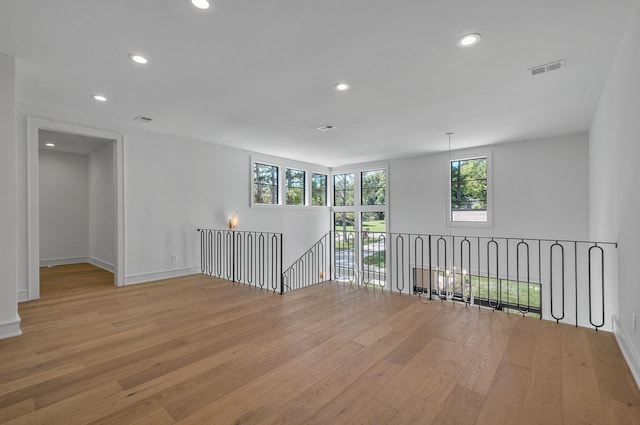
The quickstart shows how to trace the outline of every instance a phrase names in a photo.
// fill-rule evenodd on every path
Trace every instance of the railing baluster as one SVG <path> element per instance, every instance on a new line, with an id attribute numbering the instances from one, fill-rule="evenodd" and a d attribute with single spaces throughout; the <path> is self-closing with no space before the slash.
<path id="1" fill-rule="evenodd" d="M 436 282 L 438 291 L 437 293 L 442 302 L 446 299 L 447 291 L 447 275 L 446 277 L 447 269 L 447 241 L 441 235 L 436 242 L 437 253 L 436 251 L 436 266 L 437 282 Z M 440 259 L 441 245 L 443 250 L 443 258 L 444 264 L 440 271 L 441 263 Z M 442 273 L 442 283 L 440 277 L 440 273 Z M 444 297 L 441 290 L 444 289 Z"/>
<path id="2" fill-rule="evenodd" d="M 605 275 L 604 271 L 605 267 L 604 258 L 604 249 L 596 244 L 590 247 L 588 251 L 588 287 L 589 297 L 588 295 L 589 303 L 589 321 L 596 331 L 605 324 Z M 599 324 L 594 323 L 593 318 L 592 282 L 592 252 L 599 252 L 600 256 L 600 270 L 601 278 L 600 276 L 601 292 L 600 296 L 601 304 L 601 316 Z"/>
<path id="3" fill-rule="evenodd" d="M 471 280 L 469 274 L 471 270 L 471 242 L 465 237 L 460 243 L 460 261 L 461 291 L 462 299 L 468 306 L 471 302 L 472 298 L 472 289 Z M 464 247 L 466 244 L 467 260 L 467 266 L 465 270 L 464 254 L 465 250 Z M 465 297 L 465 290 L 467 287 L 467 280 L 468 282 L 468 293 Z"/>
<path id="4" fill-rule="evenodd" d="M 396 262 L 395 273 L 396 271 L 396 289 L 400 292 L 404 292 L 405 282 L 405 271 L 403 266 L 404 262 L 404 239 L 402 235 L 397 235 L 395 240 Z M 402 283 L 400 286 L 400 280 Z"/>
<path id="5" fill-rule="evenodd" d="M 517 259 L 516 257 L 517 267 L 517 302 L 518 310 L 521 314 L 525 315 L 529 313 L 530 299 L 530 273 L 529 250 L 529 244 L 523 240 L 517 244 L 516 249 Z M 522 246 L 526 248 L 527 273 L 526 271 L 527 296 L 527 300 L 526 309 L 522 309 L 520 301 L 520 282 L 521 284 L 520 275 L 520 247 Z"/>
<path id="6" fill-rule="evenodd" d="M 565 318 L 565 259 L 564 246 L 556 242 L 550 246 L 550 278 L 549 282 L 550 300 L 550 313 L 557 323 Z M 554 306 L 554 263 L 554 248 L 560 247 L 561 263 L 561 305 L 562 307 L 560 316 L 556 316 Z"/>
<path id="7" fill-rule="evenodd" d="M 500 309 L 501 305 L 501 286 L 499 272 L 499 246 L 497 242 L 492 238 L 487 244 L 487 297 L 489 306 L 494 309 Z M 491 277 L 490 256 L 491 246 L 495 246 L 495 259 L 496 281 L 496 302 L 492 304 L 491 299 L 491 286 L 490 281 Z"/>
<path id="8" fill-rule="evenodd" d="M 424 291 L 424 239 L 418 234 L 414 240 L 414 294 L 418 292 L 419 298 Z M 420 263 L 418 263 L 418 241 L 420 244 Z M 417 290 L 418 286 L 417 278 L 419 273 L 420 279 L 420 291 Z M 418 268 L 418 264 L 421 266 Z"/>

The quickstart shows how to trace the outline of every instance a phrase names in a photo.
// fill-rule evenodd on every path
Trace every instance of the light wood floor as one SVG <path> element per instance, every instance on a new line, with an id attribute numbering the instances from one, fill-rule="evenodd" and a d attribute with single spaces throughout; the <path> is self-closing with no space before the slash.
<path id="1" fill-rule="evenodd" d="M 86 264 L 42 269 L 42 300 L 20 305 L 24 336 L 0 342 L 0 424 L 156 424 L 554 424 L 640 424 L 640 394 L 623 360 L 613 335 L 511 315 L 332 283 L 319 285 L 281 296 L 200 275 L 117 289 L 112 286 L 113 276 Z"/>

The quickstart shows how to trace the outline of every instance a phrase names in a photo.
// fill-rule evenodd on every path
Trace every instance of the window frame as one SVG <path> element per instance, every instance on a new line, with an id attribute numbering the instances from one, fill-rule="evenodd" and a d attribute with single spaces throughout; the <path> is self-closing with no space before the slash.
<path id="1" fill-rule="evenodd" d="M 359 184 L 360 198 L 360 207 L 377 207 L 378 211 L 382 207 L 387 207 L 388 203 L 388 185 L 387 181 L 388 175 L 388 167 L 383 167 L 379 168 L 373 168 L 359 171 L 360 180 Z M 363 174 L 369 172 L 375 172 L 378 171 L 383 171 L 385 176 L 385 204 L 365 204 L 363 201 L 363 193 L 365 189 L 363 185 Z"/>
<path id="2" fill-rule="evenodd" d="M 448 157 L 447 166 L 447 185 L 445 211 L 445 222 L 447 227 L 493 227 L 493 205 L 492 201 L 493 197 L 492 168 L 492 151 L 473 150 L 454 153 Z M 451 197 L 452 183 L 451 166 L 452 162 L 468 160 L 486 158 L 487 180 L 487 194 L 486 205 L 487 217 L 486 221 L 452 221 L 452 199 Z"/>
<path id="3" fill-rule="evenodd" d="M 332 171 L 327 167 L 302 162 L 287 160 L 282 158 L 259 154 L 249 154 L 249 208 L 272 208 L 295 209 L 330 208 L 330 203 L 328 194 L 331 189 L 331 182 L 329 177 Z M 258 164 L 276 167 L 278 172 L 278 203 L 276 204 L 255 202 L 254 195 L 255 180 L 254 169 L 256 164 Z M 303 205 L 294 205 L 286 203 L 286 192 L 287 187 L 286 174 L 287 169 L 305 172 L 305 180 L 303 189 L 304 193 Z M 321 206 L 312 206 L 311 192 L 312 188 L 310 175 L 319 174 L 327 176 L 327 205 Z"/>
<path id="4" fill-rule="evenodd" d="M 358 184 L 357 172 L 346 171 L 344 172 L 331 172 L 332 192 L 332 205 L 338 207 L 342 207 L 353 208 L 357 204 L 356 199 L 357 192 L 356 188 Z M 352 175 L 353 177 L 353 194 L 353 205 L 346 205 L 346 193 L 348 189 L 345 185 L 345 205 L 337 205 L 336 200 L 336 190 L 335 177 L 338 175 Z"/>
<path id="5" fill-rule="evenodd" d="M 289 167 L 285 167 L 284 180 L 284 185 L 283 189 L 284 193 L 283 201 L 283 205 L 290 206 L 303 206 L 307 205 L 307 189 L 307 171 L 297 168 Z M 302 189 L 302 204 L 289 204 L 288 199 L 289 189 Z M 298 172 L 302 172 L 302 186 L 290 186 L 289 175 L 290 171 Z"/>
<path id="6" fill-rule="evenodd" d="M 326 173 L 311 171 L 310 188 L 309 192 L 310 196 L 309 202 L 309 206 L 314 207 L 326 207 L 330 205 L 329 194 L 330 178 L 330 173 Z M 316 175 L 324 176 L 324 203 L 320 205 L 313 205 L 313 180 Z"/>
<path id="7" fill-rule="evenodd" d="M 334 213 L 339 212 L 355 212 L 355 228 L 362 229 L 361 218 L 363 212 L 383 212 L 385 215 L 386 234 L 391 233 L 390 200 L 390 187 L 391 181 L 389 163 L 370 163 L 332 169 L 330 175 L 330 181 L 333 186 L 334 175 L 354 173 L 354 205 L 342 206 L 336 206 L 334 203 L 335 189 L 330 190 L 332 194 L 331 205 L 331 228 L 334 228 Z M 361 200 L 362 190 L 362 172 L 384 170 L 386 186 L 385 189 L 385 205 L 363 205 Z"/>
<path id="8" fill-rule="evenodd" d="M 268 161 L 257 160 L 251 162 L 250 173 L 251 171 L 251 187 L 250 189 L 251 205 L 270 206 L 275 206 L 280 204 L 282 199 L 281 194 L 281 176 L 280 167 Z M 256 165 L 260 165 L 264 166 L 273 167 L 276 169 L 276 203 L 271 203 L 257 202 L 254 195 L 254 190 L 256 187 L 255 174 L 256 176 Z"/>

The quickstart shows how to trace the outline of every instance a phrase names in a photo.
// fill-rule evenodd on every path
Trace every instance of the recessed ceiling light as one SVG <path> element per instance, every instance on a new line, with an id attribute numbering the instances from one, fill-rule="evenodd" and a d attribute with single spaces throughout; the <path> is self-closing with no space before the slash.
<path id="1" fill-rule="evenodd" d="M 139 64 L 146 64 L 148 63 L 148 59 L 143 56 L 136 54 L 129 54 L 129 58 L 133 61 Z"/>
<path id="2" fill-rule="evenodd" d="M 49 147 L 55 147 L 55 144 L 53 143 L 46 143 L 45 145 Z"/>
<path id="3" fill-rule="evenodd" d="M 208 0 L 191 0 L 191 2 L 195 7 L 200 9 L 205 10 L 210 8 L 210 4 Z"/>
<path id="4" fill-rule="evenodd" d="M 343 83 L 338 83 L 334 85 L 334 89 L 337 91 L 345 91 L 350 89 L 350 85 L 346 83 L 342 82 Z"/>
<path id="5" fill-rule="evenodd" d="M 471 33 L 473 34 L 468 34 L 463 36 L 457 41 L 457 45 L 460 47 L 469 47 L 477 44 L 481 39 L 482 38 L 480 34 L 476 33 Z"/>
<path id="6" fill-rule="evenodd" d="M 92 98 L 97 101 L 104 102 L 108 101 L 106 97 L 102 95 L 96 94 L 97 95 L 92 95 Z"/>

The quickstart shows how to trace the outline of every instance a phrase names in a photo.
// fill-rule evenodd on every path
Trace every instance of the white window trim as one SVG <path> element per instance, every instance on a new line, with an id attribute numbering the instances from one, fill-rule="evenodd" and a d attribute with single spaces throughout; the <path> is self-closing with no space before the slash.
<path id="1" fill-rule="evenodd" d="M 492 151 L 476 150 L 453 152 L 448 158 L 446 166 L 447 184 L 445 211 L 445 222 L 447 227 L 487 228 L 493 227 L 493 201 L 492 162 Z M 451 221 L 451 162 L 456 161 L 481 158 L 485 157 L 487 161 L 487 222 L 477 222 Z"/>

